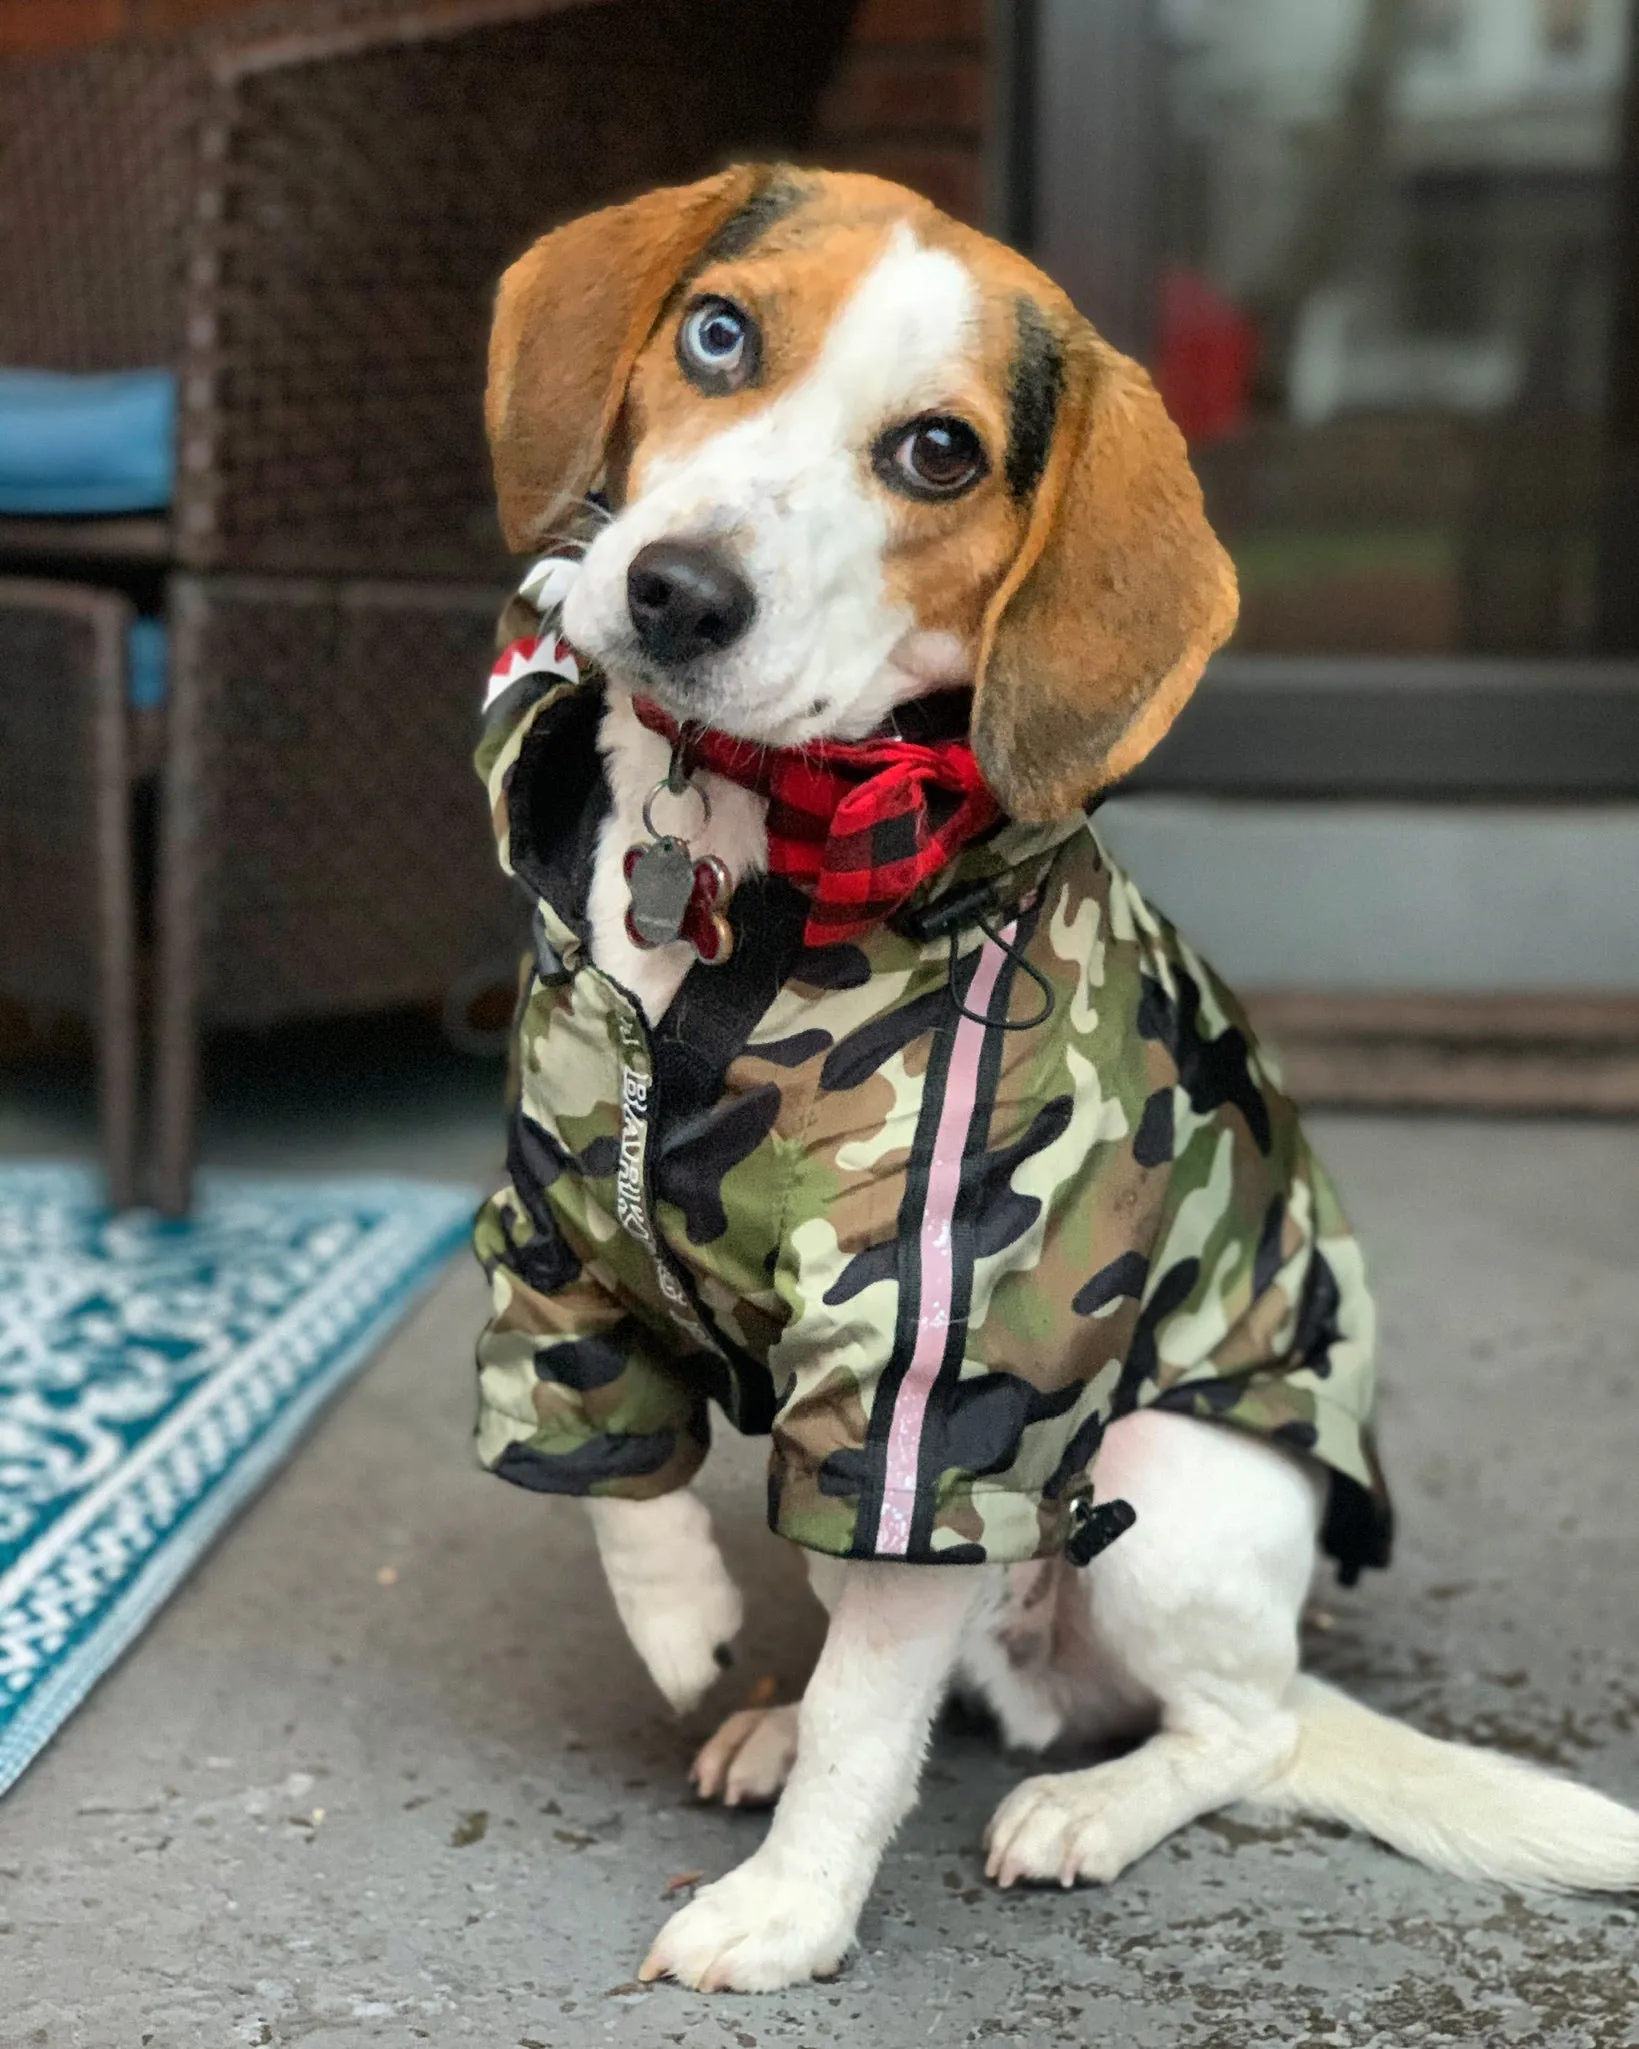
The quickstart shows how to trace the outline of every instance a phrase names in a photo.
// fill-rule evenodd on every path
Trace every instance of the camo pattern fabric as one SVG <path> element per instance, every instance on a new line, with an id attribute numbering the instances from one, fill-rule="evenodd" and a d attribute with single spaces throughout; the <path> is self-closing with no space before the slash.
<path id="1" fill-rule="evenodd" d="M 1387 1560 L 1391 1517 L 1371 1439 L 1374 1319 L 1358 1246 L 1277 1076 L 1230 993 L 1109 857 L 1088 821 L 1002 830 L 964 851 L 905 918 L 852 942 L 804 950 L 802 896 L 768 877 L 742 884 L 729 907 L 738 945 L 726 966 L 694 968 L 658 1026 L 589 957 L 583 912 L 596 829 L 609 804 L 594 740 L 602 693 L 569 662 L 519 675 L 494 702 L 480 756 L 504 863 L 536 897 L 537 954 L 519 1002 L 508 1184 L 482 1210 L 475 1241 L 494 1294 L 480 1349 L 480 1458 L 505 1478 L 545 1492 L 649 1497 L 686 1484 L 707 1455 L 713 1403 L 743 1430 L 771 1433 L 770 1523 L 783 1536 L 825 1554 L 935 1562 L 1023 1562 L 1069 1550 L 1089 1515 L 1100 1439 L 1113 1417 L 1150 1405 L 1240 1428 L 1319 1459 L 1334 1482 L 1325 1538 L 1346 1577 Z M 930 909 L 971 900 L 998 908 L 927 937 Z"/>

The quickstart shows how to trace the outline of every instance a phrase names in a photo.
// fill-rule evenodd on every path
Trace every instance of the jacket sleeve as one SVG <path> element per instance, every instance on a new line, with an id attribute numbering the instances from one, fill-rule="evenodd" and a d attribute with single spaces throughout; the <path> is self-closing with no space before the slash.
<path id="1" fill-rule="evenodd" d="M 479 1412 L 476 1442 L 480 1460 L 490 1471 L 536 1492 L 643 1499 L 677 1490 L 694 1477 L 709 1449 L 709 1419 L 702 1394 L 686 1382 L 646 1330 L 578 1259 L 549 1216 L 533 1217 L 509 1183 L 479 1212 L 474 1245 L 490 1282 L 494 1309 L 478 1344 Z"/>

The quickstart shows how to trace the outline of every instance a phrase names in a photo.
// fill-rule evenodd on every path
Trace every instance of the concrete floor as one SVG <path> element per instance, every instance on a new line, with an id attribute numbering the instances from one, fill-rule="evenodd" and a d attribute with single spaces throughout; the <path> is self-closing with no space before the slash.
<path id="1" fill-rule="evenodd" d="M 1189 1829 L 1104 1893 L 1000 1895 L 984 1887 L 977 1844 L 986 1815 L 1019 1772 L 971 1728 L 941 1735 L 922 1807 L 890 1855 L 851 1968 L 840 1982 L 755 2001 L 636 1987 L 631 1977 L 682 1873 L 722 1871 L 750 1851 L 763 1823 L 690 1806 L 683 1772 L 713 1710 L 679 1728 L 654 1699 L 608 1608 L 578 1513 L 479 1477 L 468 1463 L 469 1351 L 483 1303 L 475 1274 L 458 1266 L 5 1803 L 0 1819 L 0 2044 L 82 2049 L 476 2043 L 506 2049 L 1008 2044 L 1243 2045 L 1639 2045 L 1639 1914 L 1631 1902 L 1530 1903 L 1424 1874 L 1365 1842 L 1311 1827 L 1255 1828 L 1225 1816 Z M 1639 1449 L 1639 1129 L 1326 1118 L 1315 1125 L 1374 1257 L 1384 1323 L 1386 1445 L 1405 1524 L 1397 1569 L 1334 1601 L 1335 1626 L 1314 1638 L 1314 1666 L 1429 1730 L 1503 1744 L 1639 1802 L 1639 1517 L 1632 1474 Z M 420 1114 L 401 1077 L 336 1085 L 328 1112 L 292 1117 L 252 1059 L 211 1126 L 212 1151 L 238 1160 L 479 1174 L 496 1150 L 490 1079 L 429 1068 Z M 707 1486 L 752 1599 L 743 1660 L 713 1708 L 735 1706 L 756 1674 L 799 1686 L 817 1634 L 798 1568 L 760 1530 L 757 1448 L 723 1442 Z M 70 1091 L 0 1105 L 0 1150 L 83 1147 L 83 1107 Z"/>

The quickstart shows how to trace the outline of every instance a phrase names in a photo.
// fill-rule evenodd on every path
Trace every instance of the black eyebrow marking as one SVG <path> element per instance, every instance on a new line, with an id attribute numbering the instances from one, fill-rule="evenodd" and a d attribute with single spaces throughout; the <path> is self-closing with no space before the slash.
<path id="1" fill-rule="evenodd" d="M 731 260 L 749 252 L 770 228 L 806 202 L 811 189 L 787 172 L 778 170 L 742 207 L 718 228 L 691 269 L 691 278 L 712 263 Z"/>
<path id="2" fill-rule="evenodd" d="M 1046 466 L 1064 387 L 1064 353 L 1037 301 L 1022 293 L 1014 300 L 1017 340 L 1008 375 L 1009 431 L 1003 471 L 1009 491 L 1016 500 L 1033 492 Z"/>

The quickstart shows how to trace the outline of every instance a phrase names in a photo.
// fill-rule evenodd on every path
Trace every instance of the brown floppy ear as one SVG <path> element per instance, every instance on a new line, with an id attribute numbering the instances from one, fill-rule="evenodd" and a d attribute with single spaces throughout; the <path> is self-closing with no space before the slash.
<path id="1" fill-rule="evenodd" d="M 510 550 L 524 553 L 544 540 L 559 513 L 589 490 L 603 466 L 606 443 L 624 396 L 632 367 L 676 282 L 722 226 L 743 209 L 774 176 L 770 166 L 738 166 L 692 185 L 660 189 L 572 221 L 541 238 L 505 272 L 500 284 L 490 343 L 485 411 L 503 532 Z"/>
<path id="2" fill-rule="evenodd" d="M 1063 349 L 1063 380 L 1051 446 L 1020 553 L 989 608 L 982 639 L 972 725 L 973 745 L 987 780 L 1013 817 L 1039 823 L 1065 816 L 1142 760 L 1164 735 L 1192 692 L 1209 656 L 1229 635 L 1237 613 L 1234 569 L 1208 524 L 1182 439 L 1144 370 L 1102 341 L 1078 316 Z"/>

